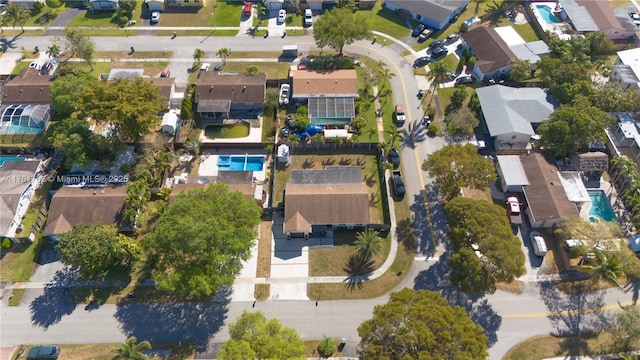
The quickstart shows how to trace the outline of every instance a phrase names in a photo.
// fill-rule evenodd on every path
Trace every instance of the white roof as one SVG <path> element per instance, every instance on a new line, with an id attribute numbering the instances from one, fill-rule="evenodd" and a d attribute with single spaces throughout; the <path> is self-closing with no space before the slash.
<path id="1" fill-rule="evenodd" d="M 619 56 L 621 63 L 630 67 L 630 68 L 636 76 L 636 77 L 640 79 L 640 48 L 632 48 L 634 49 L 625 50 L 617 52 L 618 58 Z"/>
<path id="2" fill-rule="evenodd" d="M 348 136 L 348 131 L 344 129 L 324 129 L 323 132 L 326 139 L 332 139 L 337 137 L 339 138 L 346 139 Z"/>
<path id="3" fill-rule="evenodd" d="M 517 45 L 521 44 L 525 44 L 526 42 L 515 30 L 512 26 L 504 26 L 500 27 L 493 28 L 498 34 L 505 42 L 509 46 Z"/>
<path id="4" fill-rule="evenodd" d="M 576 203 L 590 202 L 590 198 L 586 188 L 583 183 L 581 177 L 579 173 L 574 171 L 563 171 L 558 173 L 560 181 L 569 200 Z"/>
<path id="5" fill-rule="evenodd" d="M 525 172 L 522 166 L 519 156 L 515 155 L 497 156 L 497 160 L 502 173 L 503 179 L 507 186 L 528 185 L 530 184 Z"/>
<path id="6" fill-rule="evenodd" d="M 175 127 L 178 121 L 178 117 L 176 113 L 172 112 L 168 112 L 163 115 L 162 123 L 161 126 L 163 126 L 167 125 L 173 127 Z"/>
<path id="7" fill-rule="evenodd" d="M 617 115 L 618 121 L 617 125 L 620 131 L 626 139 L 634 139 L 634 141 L 640 148 L 640 133 L 638 132 L 638 128 L 633 117 L 630 113 L 622 113 Z"/>
<path id="8" fill-rule="evenodd" d="M 289 156 L 290 152 L 289 151 L 289 146 L 285 144 L 282 144 L 278 146 L 277 151 L 277 156 L 280 157 L 284 157 Z"/>

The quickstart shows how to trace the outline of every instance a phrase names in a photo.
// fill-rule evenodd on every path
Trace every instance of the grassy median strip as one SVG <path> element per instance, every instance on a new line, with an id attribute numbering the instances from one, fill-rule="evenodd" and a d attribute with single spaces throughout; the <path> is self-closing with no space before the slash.
<path id="1" fill-rule="evenodd" d="M 610 333 L 604 332 L 598 333 L 585 333 L 567 336 L 559 336 L 545 335 L 532 337 L 514 346 L 503 358 L 505 360 L 533 360 L 556 357 L 571 358 L 588 354 L 597 354 L 616 353 L 612 349 L 613 339 Z"/>

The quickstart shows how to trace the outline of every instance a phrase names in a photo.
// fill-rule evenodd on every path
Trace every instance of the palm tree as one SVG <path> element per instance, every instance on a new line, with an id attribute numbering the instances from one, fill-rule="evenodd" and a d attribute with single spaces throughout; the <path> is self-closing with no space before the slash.
<path id="1" fill-rule="evenodd" d="M 429 103 L 429 107 L 433 98 L 437 92 L 437 90 L 442 82 L 446 78 L 448 70 L 444 62 L 436 62 L 430 67 L 430 71 L 427 74 L 427 80 L 431 82 L 432 94 Z"/>
<path id="2" fill-rule="evenodd" d="M 387 67 L 386 63 L 382 61 L 378 61 L 379 69 L 378 67 L 376 80 L 380 86 L 380 90 L 384 89 L 386 82 L 390 80 L 395 76 L 395 73 L 391 72 Z"/>
<path id="3" fill-rule="evenodd" d="M 223 66 L 226 65 L 226 60 L 227 58 L 230 54 L 230 49 L 223 47 L 224 48 L 220 48 L 216 53 L 217 56 L 221 58 L 223 62 Z"/>
<path id="4" fill-rule="evenodd" d="M 200 63 L 201 59 L 205 56 L 205 51 L 199 48 L 196 48 L 194 52 L 193 57 L 196 62 Z"/>
<path id="5" fill-rule="evenodd" d="M 111 349 L 116 355 L 112 356 L 112 360 L 143 360 L 148 358 L 143 352 L 144 350 L 148 350 L 152 348 L 152 347 L 149 341 L 142 341 L 138 344 L 136 336 L 132 336 L 127 339 L 118 349 Z"/>
<path id="6" fill-rule="evenodd" d="M 252 76 L 258 73 L 259 71 L 258 67 L 254 65 L 248 65 L 245 71 L 246 75 L 248 75 Z"/>
<path id="7" fill-rule="evenodd" d="M 595 279 L 602 279 L 620 288 L 623 286 L 618 281 L 618 277 L 623 274 L 623 265 L 619 258 L 613 254 L 610 254 L 598 253 L 596 259 L 598 263 L 596 266 L 583 266 L 590 274 L 595 275 Z"/>
<path id="8" fill-rule="evenodd" d="M 3 26 L 7 26 L 8 20 L 8 19 L 5 13 L 0 13 L 0 33 L 4 32 Z"/>
<path id="9" fill-rule="evenodd" d="M 199 140 L 197 139 L 187 139 L 183 144 L 183 148 L 188 151 L 194 154 L 194 155 L 198 155 L 199 153 Z"/>
<path id="10" fill-rule="evenodd" d="M 357 238 L 354 244 L 358 252 L 365 258 L 372 258 L 379 254 L 383 252 L 383 239 L 378 236 L 378 232 L 370 228 L 366 228 L 364 231 L 357 233 Z"/>
<path id="11" fill-rule="evenodd" d="M 51 44 L 53 45 L 49 46 L 46 52 L 46 54 L 53 58 L 58 58 L 61 53 L 61 51 L 60 47 L 56 44 Z"/>
<path id="12" fill-rule="evenodd" d="M 20 25 L 22 33 L 24 32 L 23 23 L 31 16 L 29 11 L 21 8 L 21 7 L 13 3 L 11 3 L 4 7 L 6 12 L 5 16 L 12 21 L 13 28 L 15 28 L 16 23 Z"/>
<path id="13" fill-rule="evenodd" d="M 395 147 L 396 141 L 400 141 L 400 142 L 404 140 L 403 131 L 399 129 L 398 128 L 395 124 L 392 124 L 390 129 L 384 132 L 390 136 L 389 142 L 393 148 L 394 145 Z"/>

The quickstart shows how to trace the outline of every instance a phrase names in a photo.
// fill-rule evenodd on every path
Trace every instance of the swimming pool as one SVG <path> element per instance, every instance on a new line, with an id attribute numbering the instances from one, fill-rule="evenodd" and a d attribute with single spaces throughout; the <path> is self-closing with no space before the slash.
<path id="1" fill-rule="evenodd" d="M 606 221 L 616 221 L 617 218 L 604 191 L 600 190 L 588 190 L 588 193 L 591 200 L 591 206 L 588 213 L 590 220 L 592 217 Z"/>
<path id="2" fill-rule="evenodd" d="M 552 10 L 549 6 L 545 5 L 535 5 L 538 10 L 542 19 L 548 23 L 559 23 L 560 21 L 553 14 Z"/>
<path id="3" fill-rule="evenodd" d="M 244 156 L 219 156 L 218 161 L 218 171 L 262 171 L 264 166 L 264 156 L 250 156 L 246 155 Z"/>
<path id="4" fill-rule="evenodd" d="M 5 163 L 3 162 L 18 161 L 25 161 L 25 158 L 23 157 L 7 157 L 4 156 L 0 157 L 0 167 Z"/>

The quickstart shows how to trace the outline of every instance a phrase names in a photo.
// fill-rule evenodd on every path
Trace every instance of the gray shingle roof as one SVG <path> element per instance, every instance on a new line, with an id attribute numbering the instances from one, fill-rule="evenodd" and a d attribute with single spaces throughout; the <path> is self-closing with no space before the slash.
<path id="1" fill-rule="evenodd" d="M 387 0 L 387 2 L 409 11 L 427 18 L 441 22 L 447 19 L 450 15 L 452 11 L 464 5 L 468 4 L 468 0 Z"/>
<path id="2" fill-rule="evenodd" d="M 481 106 L 483 115 L 490 135 L 495 136 L 507 134 L 518 133 L 533 135 L 535 134 L 531 124 L 537 124 L 548 119 L 553 112 L 557 104 L 551 97 L 546 90 L 538 88 L 513 88 L 501 85 L 493 85 L 491 86 L 483 87 L 476 90 Z"/>

